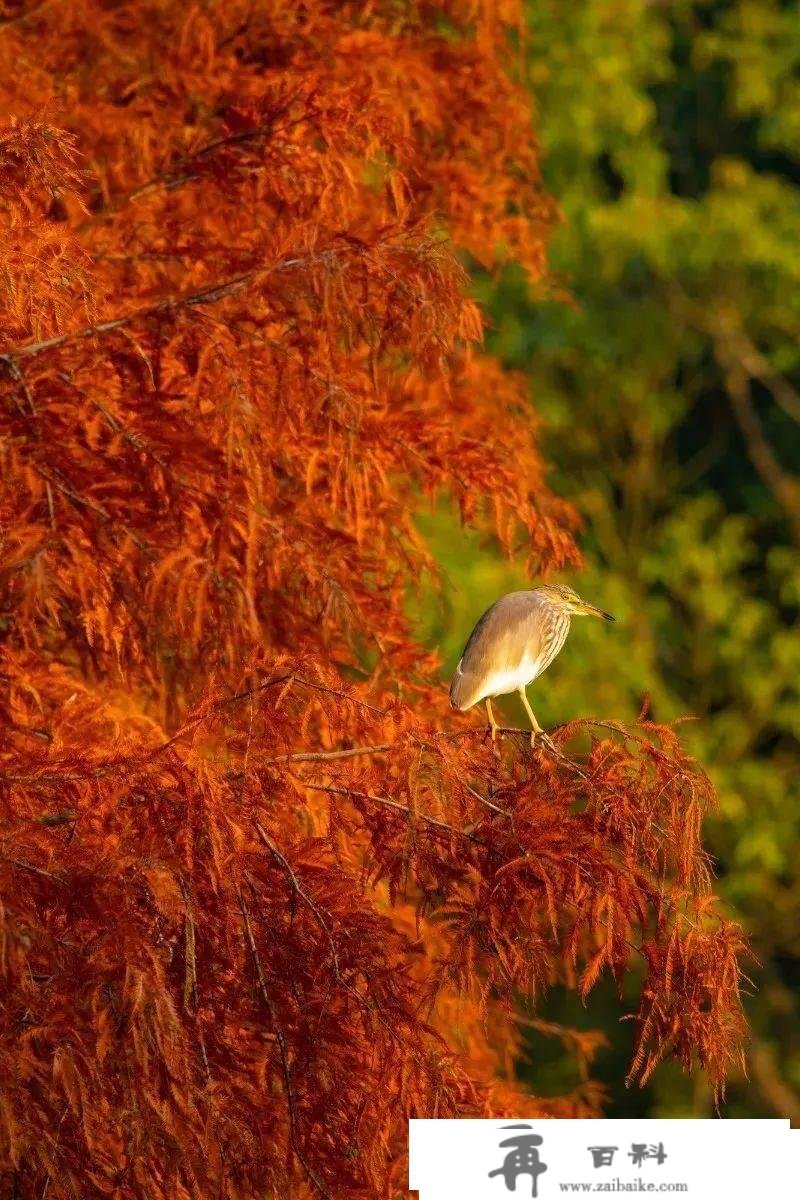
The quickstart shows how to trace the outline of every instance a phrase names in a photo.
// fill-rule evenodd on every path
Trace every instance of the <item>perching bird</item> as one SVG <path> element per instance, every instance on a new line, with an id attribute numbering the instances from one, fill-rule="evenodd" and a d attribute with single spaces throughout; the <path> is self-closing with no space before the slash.
<path id="1" fill-rule="evenodd" d="M 531 721 L 531 746 L 538 736 L 550 741 L 539 725 L 527 698 L 526 687 L 545 670 L 562 648 L 568 634 L 572 615 L 590 615 L 613 621 L 611 614 L 584 602 L 570 587 L 547 584 L 534 589 L 511 592 L 494 603 L 475 625 L 456 669 L 450 688 L 450 701 L 454 708 L 465 711 L 484 699 L 493 741 L 498 730 L 491 705 L 491 698 L 517 691 Z"/>

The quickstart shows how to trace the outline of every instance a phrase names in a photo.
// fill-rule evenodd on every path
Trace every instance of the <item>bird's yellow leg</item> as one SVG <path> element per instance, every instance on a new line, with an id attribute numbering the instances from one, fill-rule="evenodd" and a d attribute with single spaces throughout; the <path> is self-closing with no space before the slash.
<path id="1" fill-rule="evenodd" d="M 537 736 L 538 736 L 547 744 L 552 746 L 552 742 L 548 735 L 543 731 L 538 722 L 528 700 L 526 692 L 524 688 L 519 688 L 519 695 L 529 717 L 531 724 L 531 746 L 534 746 Z"/>
<path id="2" fill-rule="evenodd" d="M 493 742 L 495 741 L 498 729 L 494 716 L 490 698 L 486 698 L 485 702 L 489 723 L 491 730 L 491 737 Z"/>

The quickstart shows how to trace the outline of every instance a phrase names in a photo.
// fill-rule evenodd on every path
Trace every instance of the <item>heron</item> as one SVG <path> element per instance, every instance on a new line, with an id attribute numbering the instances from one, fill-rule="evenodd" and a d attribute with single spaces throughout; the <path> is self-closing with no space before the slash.
<path id="1" fill-rule="evenodd" d="M 526 689 L 551 663 L 563 646 L 568 634 L 572 616 L 594 616 L 610 622 L 616 619 L 609 613 L 584 601 L 569 586 L 546 584 L 536 588 L 511 592 L 498 599 L 481 617 L 471 633 L 455 671 L 450 688 L 450 705 L 464 712 L 481 701 L 485 702 L 492 740 L 496 739 L 498 728 L 490 701 L 498 696 L 518 692 L 531 723 L 531 747 L 539 737 L 548 744 L 550 740 L 539 724 L 529 702 Z"/>

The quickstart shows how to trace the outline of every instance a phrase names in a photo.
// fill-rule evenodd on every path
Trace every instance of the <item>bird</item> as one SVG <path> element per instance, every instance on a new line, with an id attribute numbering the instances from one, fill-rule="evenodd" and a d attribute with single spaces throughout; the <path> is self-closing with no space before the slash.
<path id="1" fill-rule="evenodd" d="M 611 614 L 582 600 L 571 587 L 558 584 L 544 584 L 536 588 L 513 591 L 501 597 L 481 616 L 471 633 L 455 671 L 450 687 L 450 701 L 453 708 L 464 712 L 484 700 L 493 742 L 498 730 L 491 704 L 493 697 L 518 692 L 531 723 L 531 747 L 539 737 L 548 745 L 552 743 L 537 721 L 526 694 L 526 687 L 547 668 L 562 648 L 569 632 L 571 617 L 581 615 L 594 616 L 610 622 L 616 620 Z"/>

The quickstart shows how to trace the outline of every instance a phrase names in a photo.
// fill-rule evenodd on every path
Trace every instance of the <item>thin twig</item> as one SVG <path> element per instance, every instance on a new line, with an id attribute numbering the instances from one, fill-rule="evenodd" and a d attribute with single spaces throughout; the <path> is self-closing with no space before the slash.
<path id="1" fill-rule="evenodd" d="M 0 362 L 4 363 L 11 376 L 15 381 L 25 397 L 30 411 L 30 415 L 36 417 L 38 413 L 31 390 L 21 369 L 12 354 L 0 354 Z M 20 412 L 24 415 L 24 410 L 20 408 Z"/>
<path id="2" fill-rule="evenodd" d="M 327 938 L 330 946 L 335 975 L 337 980 L 341 978 L 340 974 L 338 954 L 331 931 L 318 905 L 303 889 L 290 863 L 270 839 L 259 822 L 255 821 L 255 826 L 259 837 L 289 878 L 292 888 L 308 907 Z"/>
<path id="3" fill-rule="evenodd" d="M 379 1010 L 374 1007 L 369 998 L 352 987 L 342 976 L 340 971 L 338 953 L 326 921 L 319 907 L 302 888 L 291 866 L 282 854 L 270 840 L 261 826 L 256 821 L 256 827 L 261 839 L 288 875 L 296 892 L 310 908 L 318 923 L 328 937 L 334 969 L 334 977 L 344 993 L 350 995 L 362 1010 L 369 1013 L 370 1019 L 376 1020 L 384 1029 L 390 1038 L 396 1039 L 396 1029 L 388 1023 Z M 323 1015 L 321 1009 L 319 1016 L 320 1021 Z M 421 1064 L 421 1059 L 414 1055 Z"/>
<path id="4" fill-rule="evenodd" d="M 13 865 L 21 869 L 49 879 L 63 885 L 64 881 L 60 876 L 44 869 L 11 856 L 0 855 L 0 860 Z"/>
<path id="5" fill-rule="evenodd" d="M 39 354 L 66 344 L 107 333 L 126 326 L 138 320 L 172 309 L 216 302 L 231 295 L 245 287 L 255 275 L 254 270 L 221 282 L 189 294 L 167 298 L 121 317 L 87 327 L 75 332 L 28 344 L 5 351 L 1 357 L 7 362 Z"/>
<path id="6" fill-rule="evenodd" d="M 570 767 L 585 780 L 589 783 L 589 778 L 583 770 L 571 759 L 559 750 L 548 735 L 548 742 L 541 742 L 545 753 L 549 753 L 552 758 Z M 497 733 L 523 737 L 526 741 L 530 741 L 530 730 L 518 727 L 501 727 L 497 726 Z M 479 733 L 485 738 L 486 732 L 485 728 L 480 727 L 475 729 L 459 731 L 452 735 L 447 736 L 454 738 L 458 736 L 474 736 Z M 554 732 L 565 727 L 566 726 L 558 726 Z M 603 724 L 600 722 L 592 722 L 588 719 L 589 723 Z"/>
<path id="7" fill-rule="evenodd" d="M 463 785 L 470 795 L 471 795 L 486 807 L 498 814 L 507 817 L 513 817 L 512 813 L 496 805 L 487 798 L 482 795 L 468 783 L 464 782 Z"/>
<path id="8" fill-rule="evenodd" d="M 47 484 L 52 483 L 58 490 L 75 504 L 87 508 L 112 526 L 117 525 L 147 557 L 153 557 L 153 551 L 130 527 L 118 521 L 104 508 L 76 492 L 69 486 L 50 474 L 38 464 L 32 463 L 33 469 Z M 51 505 L 53 499 L 48 491 Z"/>
<path id="9" fill-rule="evenodd" d="M 333 751 L 291 753 L 262 761 L 267 763 L 310 762 L 332 760 L 339 760 L 388 752 L 399 748 L 407 743 L 400 742 L 352 747 L 348 749 Z"/>
<path id="10" fill-rule="evenodd" d="M 115 214 L 126 204 L 161 187 L 170 190 L 187 182 L 195 182 L 200 176 L 189 174 L 180 174 L 194 163 L 212 157 L 217 151 L 231 147 L 257 142 L 277 133 L 285 132 L 310 119 L 315 114 L 307 112 L 285 125 L 276 125 L 275 120 L 286 113 L 290 105 L 286 105 L 282 112 L 274 114 L 271 123 L 218 138 L 177 159 L 171 167 L 145 181 L 129 191 L 118 194 L 111 202 L 92 215 L 92 221 Z"/>
<path id="11" fill-rule="evenodd" d="M 311 681 L 302 676 L 294 675 L 294 679 L 299 683 L 311 689 L 323 692 L 338 697 L 365 709 L 379 716 L 385 716 L 385 710 L 371 704 L 361 699 L 346 692 L 317 683 Z"/>
<path id="12" fill-rule="evenodd" d="M 359 791 L 354 789 L 314 783 L 304 779 L 300 779 L 301 784 L 310 789 L 340 795 L 381 805 L 403 813 L 412 819 L 417 819 L 431 826 L 449 833 L 455 834 L 479 845 L 485 844 L 471 833 L 419 812 L 411 810 L 409 807 L 385 797 Z"/>
<path id="13" fill-rule="evenodd" d="M 239 700 L 251 697 L 256 693 L 283 682 L 291 678 L 291 674 L 287 674 L 276 677 L 245 691 L 218 701 L 212 707 L 212 711 L 222 708 Z M 191 732 L 211 716 L 211 712 L 203 712 L 187 722 L 168 739 L 157 747 L 152 753 L 151 757 L 164 752 L 182 737 Z"/>
<path id="14" fill-rule="evenodd" d="M 36 355 L 64 345 L 117 330 L 135 322 L 164 312 L 215 303 L 238 293 L 257 277 L 264 278 L 271 274 L 316 262 L 324 263 L 334 259 L 353 247 L 341 246 L 286 259 L 260 270 L 250 270 L 228 279 L 217 282 L 195 292 L 168 297 L 120 317 L 52 338 L 7 349 L 0 353 L 0 357 L 7 362 Z"/>
<path id="15" fill-rule="evenodd" d="M 185 908 L 185 927 L 184 946 L 185 972 L 183 996 L 184 1011 L 190 1015 L 197 1010 L 197 985 L 195 943 L 195 928 L 191 910 L 191 902 L 185 882 L 181 876 L 179 881 Z"/>
<path id="16" fill-rule="evenodd" d="M 49 481 L 45 481 L 45 485 L 48 502 L 48 509 L 51 529 L 55 529 L 55 514 L 53 498 L 51 485 Z"/>
<path id="17" fill-rule="evenodd" d="M 314 682 L 299 674 L 292 672 L 282 677 L 283 680 L 290 680 L 311 689 L 335 696 L 348 702 L 363 708 L 379 716 L 385 715 L 385 711 L 347 692 Z M 219 702 L 220 706 L 230 704 L 247 698 L 267 686 L 271 686 L 275 680 L 263 685 L 259 685 L 238 693 Z M 285 761 L 282 757 L 281 758 L 268 761 Z"/>
<path id="18" fill-rule="evenodd" d="M 88 396 L 89 401 L 102 413 L 111 429 L 121 437 L 138 452 L 146 455 L 152 459 L 167 477 L 174 480 L 181 487 L 202 496 L 210 501 L 218 499 L 212 493 L 205 490 L 192 483 L 173 470 L 170 464 L 157 453 L 141 436 L 130 432 L 113 413 L 94 397 Z M 85 392 L 81 389 L 77 389 L 82 395 L 86 396 Z"/>
<path id="19" fill-rule="evenodd" d="M 271 1023 L 273 1027 L 278 1048 L 287 1101 L 289 1121 L 290 1143 L 293 1150 L 311 1182 L 325 1200 L 331 1200 L 330 1194 L 318 1178 L 306 1160 L 298 1144 L 293 1087 L 288 1055 L 288 1048 L 284 1032 L 277 1018 L 275 1009 L 266 983 L 266 979 L 253 934 L 246 902 L 240 888 L 236 884 L 236 892 L 242 914 L 248 945 L 253 961 L 260 992 Z"/>

